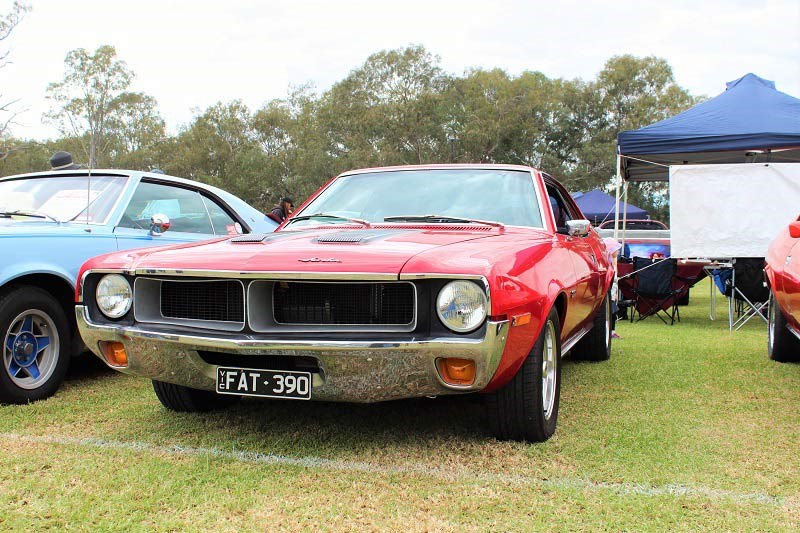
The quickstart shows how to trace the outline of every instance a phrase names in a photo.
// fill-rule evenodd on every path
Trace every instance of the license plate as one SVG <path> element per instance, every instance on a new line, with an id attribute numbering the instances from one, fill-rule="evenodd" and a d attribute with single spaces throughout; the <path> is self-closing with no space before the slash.
<path id="1" fill-rule="evenodd" d="M 312 377 L 311 372 L 284 371 L 222 367 L 217 367 L 217 374 L 216 393 L 223 394 L 307 400 L 311 400 L 311 391 Z"/>

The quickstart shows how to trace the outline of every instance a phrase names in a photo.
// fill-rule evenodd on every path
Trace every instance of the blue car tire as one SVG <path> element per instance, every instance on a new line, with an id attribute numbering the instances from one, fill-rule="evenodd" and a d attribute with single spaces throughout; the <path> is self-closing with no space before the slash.
<path id="1" fill-rule="evenodd" d="M 70 332 L 65 310 L 52 295 L 42 289 L 31 286 L 18 286 L 0 296 L 0 332 L 2 343 L 2 357 L 0 361 L 0 403 L 28 403 L 46 398 L 54 394 L 62 382 L 69 366 L 70 354 Z"/>

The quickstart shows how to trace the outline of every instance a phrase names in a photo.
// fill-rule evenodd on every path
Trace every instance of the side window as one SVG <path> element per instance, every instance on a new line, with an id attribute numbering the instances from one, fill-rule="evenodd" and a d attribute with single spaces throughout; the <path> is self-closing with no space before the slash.
<path id="1" fill-rule="evenodd" d="M 216 235 L 234 235 L 242 232 L 241 227 L 223 208 L 214 201 L 204 196 L 203 195 L 202 199 L 210 217 L 213 230 Z"/>
<path id="2" fill-rule="evenodd" d="M 554 216 L 556 228 L 557 232 L 566 232 L 566 222 L 573 219 L 568 205 L 562 197 L 558 189 L 551 185 L 547 185 L 546 191 L 547 190 L 549 202 Z"/>
<path id="3" fill-rule="evenodd" d="M 170 218 L 171 226 L 170 231 L 205 234 L 213 235 L 214 233 L 202 196 L 198 192 L 188 189 L 158 183 L 140 182 L 119 224 L 120 227 L 148 229 L 150 225 L 150 218 L 156 214 L 164 214 Z"/>

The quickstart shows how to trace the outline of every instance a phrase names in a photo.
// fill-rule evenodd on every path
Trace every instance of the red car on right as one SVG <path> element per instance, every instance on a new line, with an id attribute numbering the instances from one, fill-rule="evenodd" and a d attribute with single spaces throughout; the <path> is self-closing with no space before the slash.
<path id="1" fill-rule="evenodd" d="M 765 271 L 771 292 L 769 308 L 768 348 L 770 359 L 783 362 L 800 362 L 800 217 L 783 229 L 771 244 L 767 253 Z"/>

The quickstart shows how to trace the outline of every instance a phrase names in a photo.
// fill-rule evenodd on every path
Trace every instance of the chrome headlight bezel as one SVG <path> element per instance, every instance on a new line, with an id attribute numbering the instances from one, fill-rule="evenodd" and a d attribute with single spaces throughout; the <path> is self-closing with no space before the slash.
<path id="1" fill-rule="evenodd" d="M 447 283 L 440 290 L 436 299 L 436 312 L 439 319 L 444 326 L 457 333 L 469 333 L 479 328 L 484 322 L 489 314 L 489 302 L 484 288 L 472 281 L 466 280 L 455 280 Z"/>
<path id="2" fill-rule="evenodd" d="M 105 274 L 98 282 L 95 291 L 95 301 L 98 308 L 102 314 L 111 319 L 118 319 L 124 316 L 130 311 L 133 301 L 133 291 L 130 283 L 125 276 L 118 274 Z"/>

